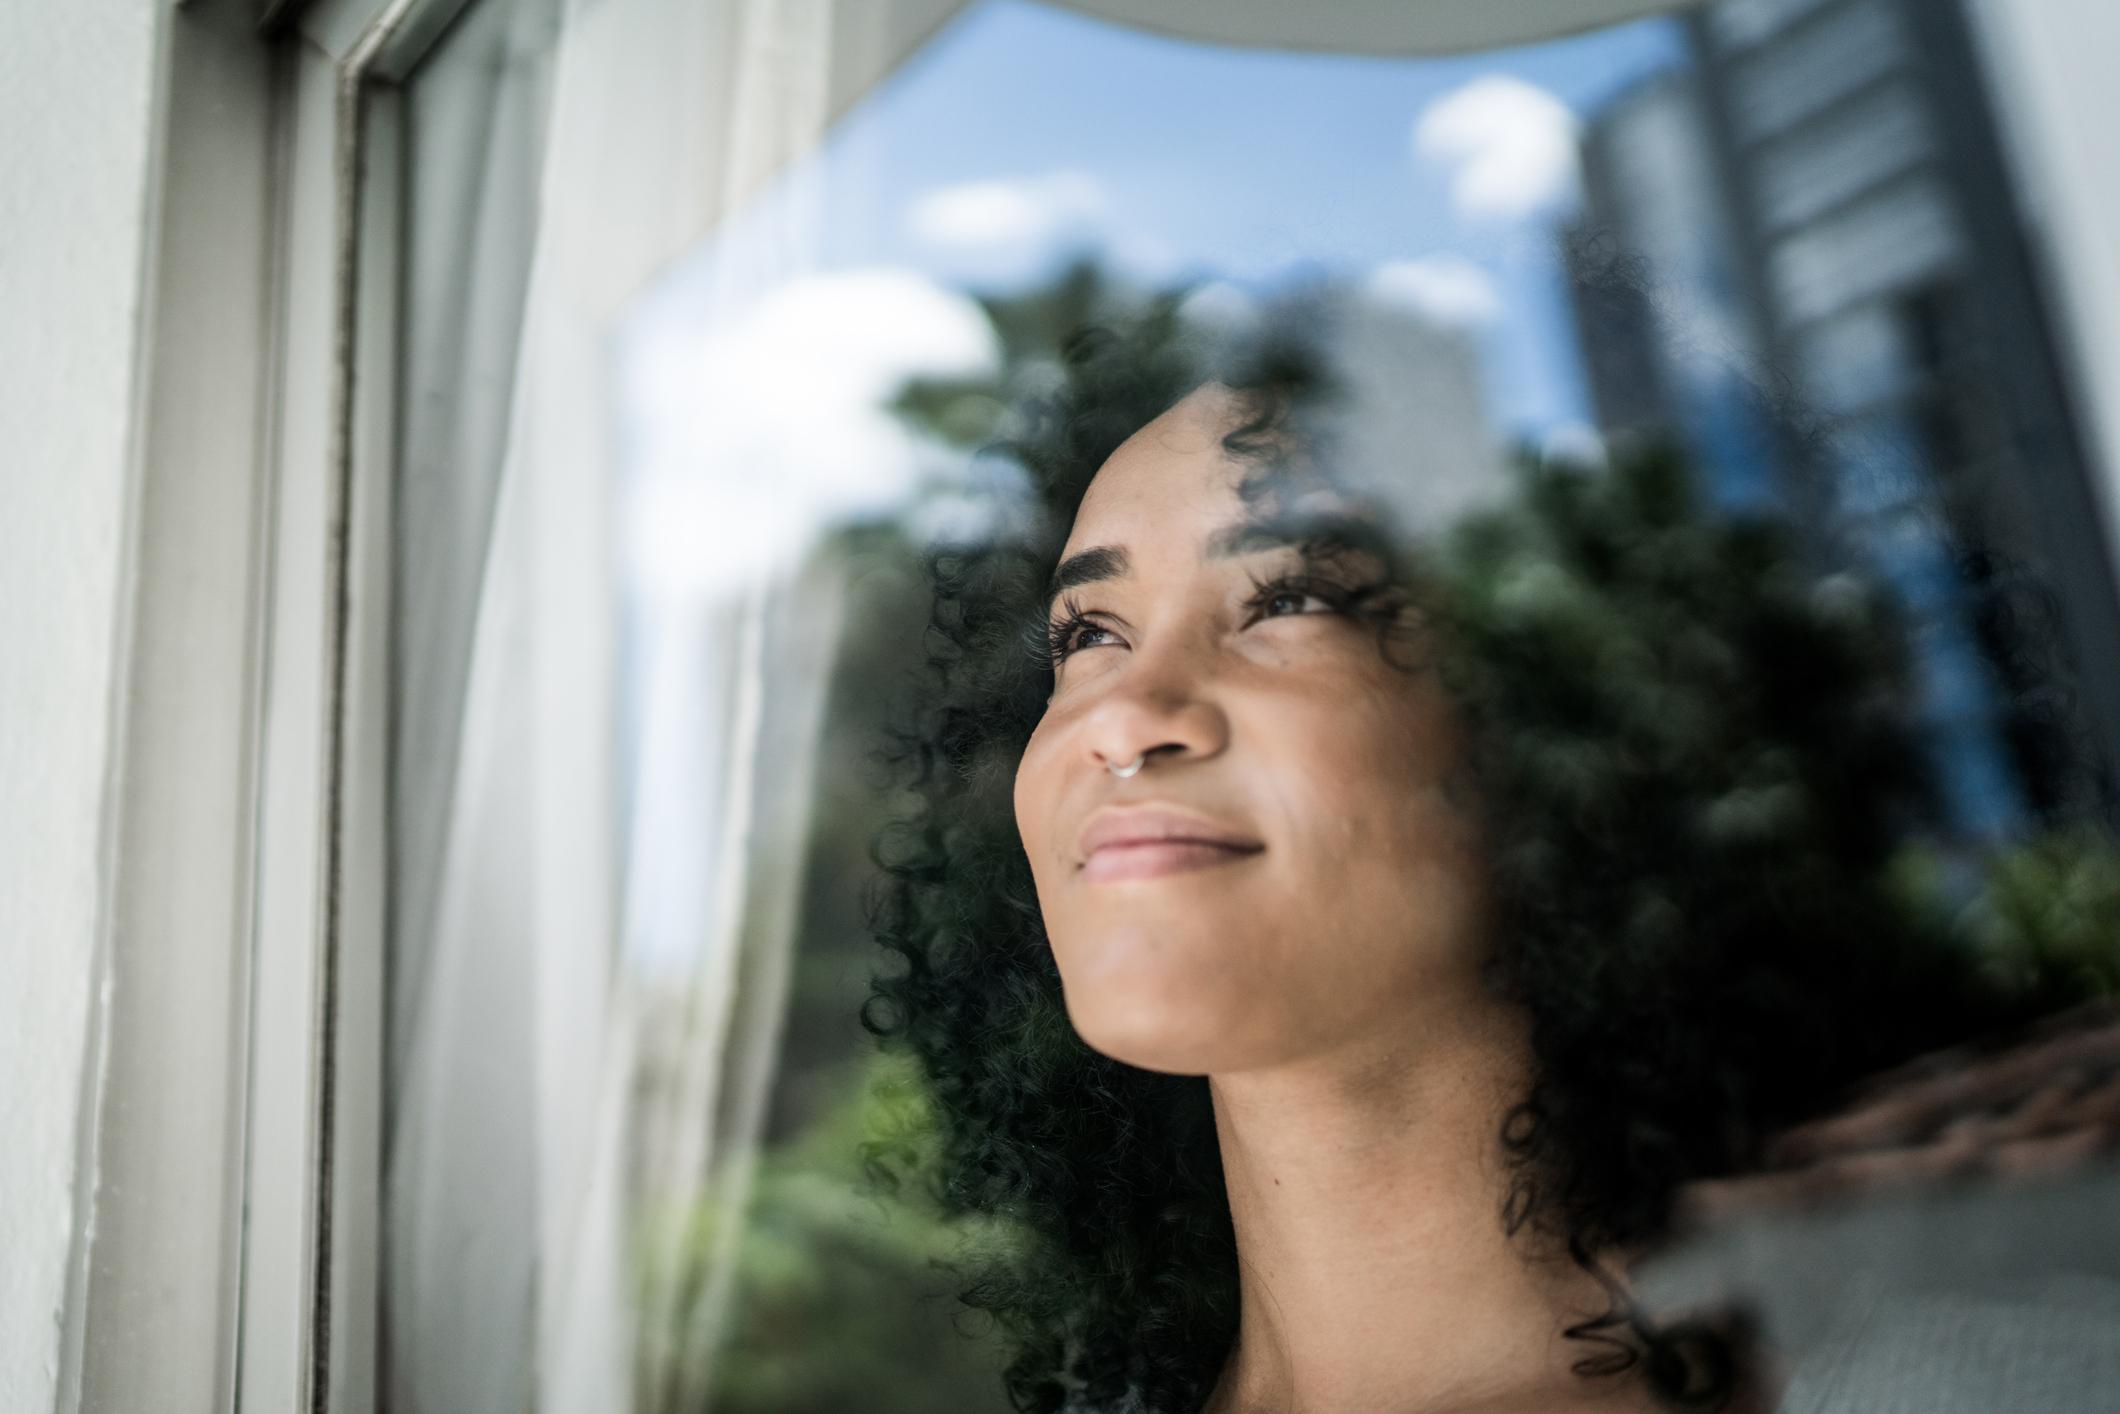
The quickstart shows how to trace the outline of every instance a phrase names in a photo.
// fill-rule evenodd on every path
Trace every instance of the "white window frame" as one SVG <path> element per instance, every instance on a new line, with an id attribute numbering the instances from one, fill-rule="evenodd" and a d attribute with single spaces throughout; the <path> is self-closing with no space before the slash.
<path id="1" fill-rule="evenodd" d="M 59 1384 L 58 1410 L 366 1412 L 374 1400 L 391 487 L 403 81 L 469 0 L 192 0 L 162 15 L 138 441 L 118 777 L 111 808 L 109 926 L 100 948 Z"/>

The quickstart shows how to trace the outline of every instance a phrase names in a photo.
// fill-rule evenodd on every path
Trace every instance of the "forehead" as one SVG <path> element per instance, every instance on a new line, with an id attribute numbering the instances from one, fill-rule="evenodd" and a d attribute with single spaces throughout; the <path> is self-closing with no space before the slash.
<path id="1" fill-rule="evenodd" d="M 1283 475 L 1301 463 L 1264 465 L 1249 451 L 1233 455 L 1223 443 L 1229 433 L 1251 423 L 1249 403 L 1226 387 L 1210 384 L 1182 401 L 1119 448 L 1093 478 L 1043 595 L 1049 613 L 1062 591 L 1095 582 L 1157 573 L 1153 566 L 1181 566 L 1292 548 L 1309 564 L 1328 566 L 1365 556 L 1388 574 L 1393 561 L 1374 507 L 1347 497 L 1311 469 Z M 1265 484 L 1250 484 L 1263 471 Z"/>
<path id="2" fill-rule="evenodd" d="M 1258 468 L 1229 454 L 1222 439 L 1243 421 L 1242 400 L 1230 388 L 1208 383 L 1143 427 L 1121 445 L 1095 474 L 1077 510 L 1065 553 L 1100 544 L 1157 539 L 1198 540 L 1204 529 L 1241 519 L 1246 509 L 1238 488 Z"/>

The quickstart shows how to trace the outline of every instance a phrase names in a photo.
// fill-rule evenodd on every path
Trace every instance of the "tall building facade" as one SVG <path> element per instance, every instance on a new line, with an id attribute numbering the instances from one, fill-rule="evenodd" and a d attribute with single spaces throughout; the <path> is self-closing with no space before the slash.
<path id="1" fill-rule="evenodd" d="M 1678 431 L 1729 501 L 1772 500 L 1796 517 L 1827 560 L 1855 564 L 1891 586 L 1911 626 L 1923 722 L 1954 827 L 1971 840 L 2006 838 L 2035 822 L 2099 808 L 2120 722 L 2120 600 L 2023 227 L 1959 0 L 1714 0 L 1686 19 L 1694 63 L 1625 92 L 1585 126 L 1585 215 L 1568 242 L 1581 331 L 1601 420 L 1622 431 L 1630 422 Z M 1719 393 L 1703 368 L 1742 369 L 1736 393 Z"/>
<path id="2" fill-rule="evenodd" d="M 1427 312 L 1374 290 L 1356 287 L 1337 289 L 1321 297 L 1319 312 L 1330 323 L 1339 441 L 1334 452 L 1349 476 L 1370 481 L 1374 492 L 1388 499 L 1405 529 L 1429 534 L 1505 497 L 1513 486 L 1502 449 L 1494 436 L 1475 335 L 1440 321 Z"/>
<path id="3" fill-rule="evenodd" d="M 1755 509 L 1779 503 L 1770 423 L 1750 373 L 1762 362 L 1756 303 L 1742 286 L 1734 222 L 1725 199 L 1718 152 L 1705 127 L 1699 82 L 1691 69 L 1673 68 L 1652 75 L 1615 98 L 1585 131 L 1582 145 L 1583 207 L 1563 244 L 1593 402 L 1605 435 L 1677 435 L 1694 453 L 1710 496 L 1726 509 Z"/>

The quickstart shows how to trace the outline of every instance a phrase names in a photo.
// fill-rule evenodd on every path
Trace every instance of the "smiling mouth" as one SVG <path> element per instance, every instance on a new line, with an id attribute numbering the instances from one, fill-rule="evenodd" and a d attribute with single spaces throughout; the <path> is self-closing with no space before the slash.
<path id="1" fill-rule="evenodd" d="M 1081 865 L 1081 878 L 1095 883 L 1152 878 L 1213 868 L 1245 860 L 1263 852 L 1263 846 L 1237 846 L 1201 840 L 1170 838 L 1163 839 L 1116 842 L 1099 848 Z"/>

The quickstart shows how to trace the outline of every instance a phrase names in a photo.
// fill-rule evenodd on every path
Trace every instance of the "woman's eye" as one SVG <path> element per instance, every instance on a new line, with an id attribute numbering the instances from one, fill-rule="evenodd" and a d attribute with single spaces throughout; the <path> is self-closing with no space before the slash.
<path id="1" fill-rule="evenodd" d="M 1078 613 L 1052 624 L 1047 631 L 1050 662 L 1056 667 L 1063 660 L 1082 649 L 1104 646 L 1103 641 L 1093 637 L 1099 634 L 1110 635 L 1112 631 L 1085 618 Z"/>
<path id="2" fill-rule="evenodd" d="M 1074 628 L 1065 636 L 1064 645 L 1068 652 L 1077 651 L 1086 647 L 1101 646 L 1095 635 L 1110 634 L 1109 630 L 1092 623 L 1085 623 Z"/>
<path id="3" fill-rule="evenodd" d="M 1250 599 L 1253 621 L 1260 619 L 1297 616 L 1341 610 L 1344 601 L 1334 591 L 1292 583 L 1263 585 Z"/>
<path id="4" fill-rule="evenodd" d="M 1320 585 L 1311 588 L 1299 583 L 1286 582 L 1262 584 L 1247 600 L 1250 624 L 1266 619 L 1346 612 L 1349 597 L 1336 586 Z M 1054 666 L 1084 650 L 1120 644 L 1116 631 L 1087 618 L 1086 611 L 1075 609 L 1051 624 L 1047 631 L 1049 662 Z"/>

